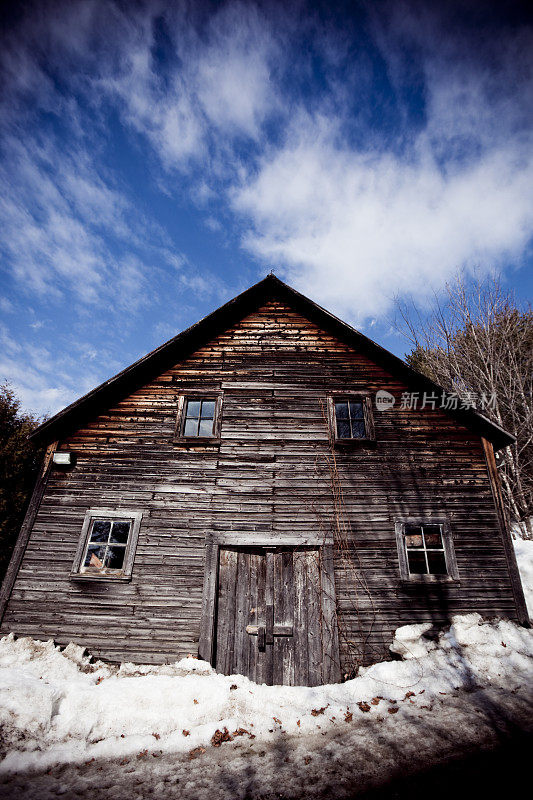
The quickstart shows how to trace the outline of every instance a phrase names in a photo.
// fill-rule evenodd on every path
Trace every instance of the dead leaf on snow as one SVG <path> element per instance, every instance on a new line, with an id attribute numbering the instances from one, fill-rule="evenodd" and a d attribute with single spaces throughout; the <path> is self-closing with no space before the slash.
<path id="1" fill-rule="evenodd" d="M 232 735 L 233 737 L 244 736 L 242 735 L 247 735 L 251 738 L 255 738 L 255 735 L 250 733 L 249 731 L 242 727 L 233 732 Z"/>
<path id="2" fill-rule="evenodd" d="M 211 743 L 214 747 L 218 747 L 224 742 L 228 741 L 232 741 L 233 738 L 225 726 L 222 732 L 218 729 L 216 730 L 211 739 Z"/>

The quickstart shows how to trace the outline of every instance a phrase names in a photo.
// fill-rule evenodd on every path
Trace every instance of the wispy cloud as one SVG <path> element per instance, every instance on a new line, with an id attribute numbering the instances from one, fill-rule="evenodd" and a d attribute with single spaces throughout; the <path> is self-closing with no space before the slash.
<path id="1" fill-rule="evenodd" d="M 223 156 L 232 145 L 225 136 L 260 140 L 264 121 L 278 108 L 279 100 L 270 76 L 280 52 L 279 41 L 274 37 L 270 19 L 253 4 L 236 2 L 223 5 L 206 17 L 201 9 L 184 3 L 161 8 L 159 15 L 147 6 L 136 14 L 127 9 L 124 28 L 116 43 L 120 58 L 101 58 L 97 67 L 98 78 L 92 84 L 120 109 L 125 121 L 149 139 L 165 166 L 182 170 L 201 160 L 217 174 L 226 172 Z M 158 49 L 162 51 L 159 60 L 154 54 Z"/>
<path id="2" fill-rule="evenodd" d="M 58 298 L 71 291 L 78 300 L 87 303 L 95 302 L 105 296 L 111 299 L 114 285 L 120 286 L 120 296 L 124 297 L 124 275 L 136 278 L 127 282 L 131 296 L 142 297 L 145 286 L 141 269 L 133 274 L 130 263 L 123 263 L 112 253 L 112 243 L 118 240 L 140 245 L 140 234 L 146 227 L 124 196 L 104 180 L 82 145 L 60 148 L 51 135 L 17 137 L 14 130 L 3 137 L 3 162 L 0 168 L 0 226 L 4 233 L 0 245 L 5 264 L 25 290 Z"/>

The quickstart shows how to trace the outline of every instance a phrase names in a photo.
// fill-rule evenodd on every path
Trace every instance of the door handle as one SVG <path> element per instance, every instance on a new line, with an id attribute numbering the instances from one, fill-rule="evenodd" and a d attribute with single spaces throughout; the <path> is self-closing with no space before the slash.
<path id="1" fill-rule="evenodd" d="M 273 636 L 293 636 L 293 625 L 275 625 L 273 628 Z M 254 636 L 258 635 L 259 627 L 255 625 L 246 625 L 246 633 Z M 266 629 L 265 634 L 266 636 Z"/>

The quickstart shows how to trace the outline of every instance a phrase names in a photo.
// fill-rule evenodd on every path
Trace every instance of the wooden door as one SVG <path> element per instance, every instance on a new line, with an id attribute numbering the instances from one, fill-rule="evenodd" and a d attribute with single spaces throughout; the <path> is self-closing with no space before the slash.
<path id="1" fill-rule="evenodd" d="M 327 595 L 327 579 L 324 574 L 322 547 L 282 547 L 274 548 L 221 546 L 219 553 L 219 573 L 216 609 L 216 634 L 214 646 L 214 662 L 217 670 L 225 674 L 241 673 L 260 684 L 316 685 L 338 679 L 338 651 L 334 599 Z"/>

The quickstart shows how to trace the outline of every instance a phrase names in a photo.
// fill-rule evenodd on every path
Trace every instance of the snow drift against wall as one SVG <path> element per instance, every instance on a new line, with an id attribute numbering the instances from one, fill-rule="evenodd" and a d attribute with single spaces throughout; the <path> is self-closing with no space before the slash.
<path id="1" fill-rule="evenodd" d="M 313 688 L 259 686 L 242 677 L 217 675 L 207 663 L 190 657 L 168 666 L 107 665 L 91 661 L 80 646 L 70 645 L 62 651 L 52 643 L 6 637 L 0 641 L 0 720 L 5 757 L 0 767 L 0 782 L 14 798 L 21 780 L 26 787 L 20 797 L 34 796 L 25 783 L 29 771 L 47 777 L 57 765 L 72 764 L 69 782 L 81 781 L 93 798 L 102 796 L 102 765 L 118 784 L 116 797 L 133 797 L 128 774 L 140 785 L 147 783 L 171 796 L 189 797 L 246 797 L 251 775 L 261 774 L 261 791 L 267 797 L 284 770 L 293 796 L 317 793 L 328 790 L 324 782 L 335 780 L 335 796 L 343 796 L 343 769 L 358 762 L 359 786 L 381 782 L 396 770 L 410 769 L 422 760 L 430 764 L 469 747 L 487 743 L 510 726 L 526 727 L 531 716 L 530 680 L 533 651 L 533 633 L 508 621 L 484 622 L 478 614 L 455 616 L 449 629 L 433 637 L 430 625 L 411 625 L 398 629 L 391 650 L 403 659 L 380 663 L 359 671 L 358 677 L 346 683 Z"/>
<path id="2" fill-rule="evenodd" d="M 533 621 L 533 540 L 525 540 L 517 536 L 513 541 L 516 556 L 523 586 L 529 616 Z"/>

